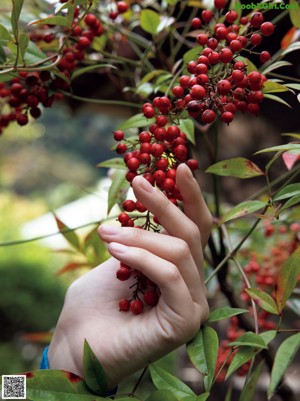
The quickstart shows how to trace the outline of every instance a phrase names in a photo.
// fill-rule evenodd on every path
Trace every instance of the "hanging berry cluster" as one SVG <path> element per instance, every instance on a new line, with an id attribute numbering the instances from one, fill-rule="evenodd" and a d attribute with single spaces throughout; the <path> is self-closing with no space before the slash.
<path id="1" fill-rule="evenodd" d="M 126 176 L 127 181 L 131 182 L 138 175 L 142 175 L 150 183 L 158 187 L 172 203 L 178 206 L 181 200 L 181 196 L 176 184 L 176 169 L 180 163 L 186 163 L 192 171 L 198 168 L 197 160 L 188 158 L 187 137 L 173 121 L 171 112 L 172 104 L 168 97 L 156 97 L 152 103 L 144 103 L 143 108 L 143 114 L 149 118 L 155 117 L 155 121 L 147 129 L 140 132 L 137 140 L 124 140 L 124 132 L 119 130 L 114 132 L 114 139 L 121 142 L 116 146 L 116 152 L 124 157 L 124 161 L 128 169 Z M 134 276 L 135 282 L 132 286 L 132 299 L 122 299 L 118 304 L 121 311 L 130 311 L 136 315 L 143 311 L 144 305 L 156 306 L 159 296 L 159 288 L 141 273 L 122 263 L 116 273 L 118 279 L 124 281 Z M 123 202 L 123 210 L 117 218 L 123 227 L 137 227 L 147 230 L 159 231 L 159 222 L 156 216 L 151 217 L 150 213 L 141 202 L 128 199 Z M 132 212 L 139 212 L 139 216 L 133 217 Z"/>
<path id="2" fill-rule="evenodd" d="M 192 28 L 202 33 L 197 34 L 196 42 L 204 48 L 196 59 L 189 62 L 186 69 L 191 75 L 182 75 L 179 80 L 179 85 L 173 87 L 173 93 L 178 99 L 175 105 L 179 108 L 187 109 L 189 115 L 200 120 L 204 124 L 214 122 L 219 114 L 222 121 L 228 124 L 234 119 L 236 111 L 247 112 L 253 115 L 257 116 L 260 110 L 260 104 L 264 97 L 262 90 L 263 86 L 267 79 L 264 75 L 256 71 L 252 71 L 245 58 L 240 56 L 240 53 L 259 54 L 260 61 L 264 63 L 270 59 L 270 53 L 266 51 L 258 53 L 252 50 L 262 42 L 263 36 L 271 36 L 275 30 L 272 22 L 265 22 L 262 12 L 254 12 L 250 18 L 242 17 L 238 21 L 238 13 L 233 10 L 226 12 L 224 23 L 214 23 L 214 13 L 210 10 L 202 10 L 201 18 L 197 17 L 192 20 Z M 226 1 L 215 0 L 216 15 L 226 5 Z"/>
<path id="3" fill-rule="evenodd" d="M 186 163 L 192 171 L 198 169 L 198 161 L 188 158 L 187 135 L 179 129 L 178 122 L 186 111 L 192 117 L 199 120 L 204 124 L 213 123 L 219 113 L 222 120 L 228 124 L 232 121 L 237 110 L 257 115 L 260 109 L 260 103 L 263 99 L 262 87 L 267 78 L 257 71 L 247 72 L 247 64 L 239 58 L 240 52 L 250 45 L 254 46 L 259 44 L 263 36 L 272 35 L 275 26 L 269 22 L 263 22 L 263 15 L 259 12 L 253 13 L 250 19 L 242 16 L 238 26 L 234 24 L 238 17 L 237 11 L 228 11 L 225 16 L 225 23 L 218 23 L 212 29 L 210 23 L 215 16 L 211 10 L 203 10 L 200 18 L 193 18 L 192 28 L 197 29 L 204 28 L 206 33 L 199 33 L 196 40 L 203 48 L 197 59 L 188 63 L 187 70 L 191 75 L 182 75 L 179 79 L 179 83 L 171 89 L 175 98 L 167 96 L 157 97 L 141 106 L 144 116 L 148 119 L 155 118 L 155 122 L 150 125 L 147 130 L 141 131 L 137 140 L 129 141 L 124 140 L 124 132 L 119 130 L 114 132 L 114 139 L 120 142 L 116 148 L 117 154 L 124 155 L 124 161 L 128 169 L 126 179 L 130 182 L 138 175 L 143 175 L 151 184 L 157 186 L 176 206 L 181 199 L 180 194 L 176 186 L 176 169 L 180 163 Z M 135 276 L 135 282 L 132 286 L 132 298 L 120 300 L 119 307 L 121 311 L 129 311 L 138 314 L 143 311 L 144 305 L 154 306 L 158 301 L 159 289 L 139 272 L 121 263 L 117 273 L 117 279 L 124 281 Z M 123 204 L 123 211 L 119 214 L 118 219 L 122 226 L 134 227 L 136 218 L 140 222 L 141 216 L 134 218 L 130 213 L 141 212 L 145 222 L 137 226 L 143 229 L 157 231 L 159 222 L 155 215 L 152 220 L 148 211 L 139 201 L 127 200 Z M 216 9 L 221 9 L 226 6 L 226 1 L 215 0 Z M 263 63 L 271 57 L 268 52 L 261 52 L 260 58 Z"/>
<path id="4" fill-rule="evenodd" d="M 85 57 L 88 49 L 91 45 L 94 38 L 101 36 L 104 32 L 104 28 L 99 20 L 94 14 L 90 13 L 85 16 L 81 24 L 79 24 L 80 12 L 80 7 L 75 7 L 73 23 L 71 29 L 65 28 L 65 32 L 55 31 L 52 26 L 44 25 L 30 34 L 31 41 L 35 43 L 45 42 L 49 44 L 53 44 L 64 39 L 68 35 L 68 39 L 63 46 L 61 55 L 49 52 L 49 61 L 55 63 L 55 60 L 59 60 L 56 65 L 58 72 L 54 69 L 50 70 L 42 69 L 41 71 L 27 72 L 24 66 L 25 71 L 21 71 L 11 80 L 6 83 L 0 81 L 0 108 L 1 112 L 0 121 L 0 135 L 3 128 L 8 126 L 10 122 L 15 121 L 21 126 L 28 124 L 29 120 L 29 115 L 36 119 L 40 117 L 42 112 L 43 107 L 51 107 L 54 101 L 62 99 L 64 95 L 59 91 L 68 89 L 71 81 L 71 74 Z"/>

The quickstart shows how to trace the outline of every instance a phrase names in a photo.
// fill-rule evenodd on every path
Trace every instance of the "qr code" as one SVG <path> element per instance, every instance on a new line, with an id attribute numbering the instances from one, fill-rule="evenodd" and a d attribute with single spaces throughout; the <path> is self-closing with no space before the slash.
<path id="1" fill-rule="evenodd" d="M 8 399 L 26 399 L 26 375 L 2 375 L 2 398 L 3 400 Z"/>

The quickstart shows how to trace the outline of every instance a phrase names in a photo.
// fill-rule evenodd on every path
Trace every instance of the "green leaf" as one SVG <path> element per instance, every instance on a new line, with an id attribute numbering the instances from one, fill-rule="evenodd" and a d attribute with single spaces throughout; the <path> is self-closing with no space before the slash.
<path id="1" fill-rule="evenodd" d="M 292 83 L 287 83 L 289 84 L 284 84 L 289 88 L 297 90 L 300 90 L 300 84 Z"/>
<path id="2" fill-rule="evenodd" d="M 245 289 L 245 290 L 250 297 L 255 301 L 256 301 L 259 306 L 263 309 L 273 314 L 274 314 L 278 315 L 278 311 L 276 303 L 272 297 L 267 293 L 259 289 L 253 288 L 249 289 Z"/>
<path id="3" fill-rule="evenodd" d="M 289 144 L 275 146 L 268 148 L 266 148 L 255 153 L 256 154 L 258 154 L 268 152 L 281 152 L 293 150 L 300 150 L 300 144 L 293 143 L 289 143 Z"/>
<path id="4" fill-rule="evenodd" d="M 29 41 L 28 46 L 25 53 L 24 57 L 26 64 L 33 64 L 38 63 L 47 58 L 47 55 L 40 50 L 32 41 Z M 44 64 L 42 65 L 46 65 L 48 64 Z"/>
<path id="5" fill-rule="evenodd" d="M 281 136 L 287 136 L 295 138 L 299 140 L 300 140 L 300 134 L 294 133 L 282 133 Z"/>
<path id="6" fill-rule="evenodd" d="M 47 17 L 45 18 L 32 21 L 29 25 L 46 24 L 48 24 L 58 26 L 64 26 L 70 28 L 72 24 L 72 22 L 68 16 L 54 16 L 52 17 Z"/>
<path id="7" fill-rule="evenodd" d="M 195 144 L 195 129 L 194 124 L 192 119 L 188 118 L 184 119 L 180 119 L 179 127 L 181 131 L 182 131 L 186 134 L 189 141 L 193 144 Z"/>
<path id="8" fill-rule="evenodd" d="M 288 66 L 293 65 L 289 62 L 285 61 L 279 61 L 271 64 L 267 67 L 263 69 L 262 73 L 265 74 L 266 74 L 274 70 L 285 66 Z M 264 83 L 264 87 L 267 82 L 271 82 L 269 81 L 268 81 Z"/>
<path id="9" fill-rule="evenodd" d="M 185 384 L 180 380 L 155 364 L 149 364 L 149 368 L 152 380 L 157 389 L 163 390 L 161 389 L 168 390 L 174 394 L 178 401 L 185 400 L 189 397 L 196 396 L 192 389 Z"/>
<path id="10" fill-rule="evenodd" d="M 140 82 L 140 84 L 144 83 L 149 82 L 154 78 L 163 74 L 168 74 L 168 72 L 164 70 L 160 69 L 155 70 L 151 71 L 144 76 Z"/>
<path id="11" fill-rule="evenodd" d="M 160 17 L 158 13 L 152 10 L 148 9 L 145 9 L 141 11 L 140 16 L 140 20 L 141 26 L 144 31 L 154 35 L 157 33 L 158 27 L 160 23 Z"/>
<path id="12" fill-rule="evenodd" d="M 251 200 L 249 201 L 245 201 L 239 204 L 232 209 L 224 215 L 221 221 L 221 223 L 227 222 L 227 221 L 242 217 L 261 209 L 266 206 L 267 206 L 267 203 L 265 202 L 255 200 Z"/>
<path id="13" fill-rule="evenodd" d="M 245 309 L 234 308 L 228 307 L 223 307 L 221 308 L 216 309 L 212 311 L 211 311 L 209 316 L 207 322 L 213 322 L 222 320 L 240 314 L 244 313 L 248 313 L 249 311 Z"/>
<path id="14" fill-rule="evenodd" d="M 172 5 L 176 5 L 179 0 L 166 0 L 166 4 L 167 2 L 168 4 L 174 6 Z"/>
<path id="15" fill-rule="evenodd" d="M 126 180 L 125 175 L 123 170 L 116 170 L 114 173 L 111 185 L 109 189 L 108 198 L 108 209 L 107 214 L 109 214 L 114 205 L 116 205 L 119 201 L 126 193 L 130 185 L 128 181 Z"/>
<path id="16" fill-rule="evenodd" d="M 288 88 L 283 85 L 273 81 L 267 80 L 269 81 L 264 82 L 263 89 L 262 87 L 262 92 L 265 94 L 270 93 L 285 92 L 289 90 Z"/>
<path id="17" fill-rule="evenodd" d="M 295 0 L 290 0 L 289 3 L 289 13 L 292 24 L 297 28 L 300 28 L 300 10 L 299 3 Z"/>
<path id="18" fill-rule="evenodd" d="M 268 396 L 271 397 L 283 376 L 286 370 L 290 365 L 292 361 L 300 346 L 300 332 L 291 336 L 281 343 L 275 356 L 274 363 L 272 369 L 271 375 L 271 379 L 268 390 Z"/>
<path id="19" fill-rule="evenodd" d="M 264 175 L 264 172 L 255 164 L 251 161 L 245 158 L 241 157 L 236 157 L 238 158 L 229 159 L 216 163 L 210 166 L 206 171 L 206 173 L 211 173 L 222 176 L 231 176 L 245 179 L 254 177 Z"/>
<path id="20" fill-rule="evenodd" d="M 294 42 L 287 47 L 281 54 L 281 56 L 285 56 L 285 55 L 294 51 L 300 50 L 300 42 L 298 41 L 296 42 Z"/>
<path id="21" fill-rule="evenodd" d="M 118 169 L 127 169 L 126 164 L 125 166 L 124 159 L 122 158 L 113 158 L 99 163 L 98 165 L 97 163 L 97 167 L 113 168 Z"/>
<path id="22" fill-rule="evenodd" d="M 5 51 L 4 50 L 2 46 L 0 46 L 0 62 L 1 64 L 5 62 L 7 58 L 6 57 Z"/>
<path id="23" fill-rule="evenodd" d="M 295 205 L 296 203 L 297 205 L 300 201 L 300 195 L 296 195 L 291 198 L 280 208 L 280 212 L 287 209 L 288 208 Z"/>
<path id="24" fill-rule="evenodd" d="M 245 385 L 244 385 L 240 396 L 239 401 L 253 401 L 254 399 L 254 395 L 255 391 L 257 388 L 257 383 L 259 379 L 264 365 L 264 361 L 261 361 L 255 370 L 251 375 L 248 381 L 246 381 Z"/>
<path id="25" fill-rule="evenodd" d="M 19 19 L 21 12 L 23 6 L 24 0 L 12 0 L 12 5 L 11 22 L 13 33 L 16 40 L 18 39 L 18 27 Z"/>
<path id="26" fill-rule="evenodd" d="M 292 196 L 299 195 L 300 193 L 300 183 L 295 183 L 297 184 L 290 184 L 286 186 L 278 192 L 276 194 L 273 199 L 274 200 L 276 201 L 284 199 L 291 198 Z"/>
<path id="27" fill-rule="evenodd" d="M 240 56 L 236 57 L 237 62 L 238 61 L 241 61 L 245 63 L 247 66 L 247 74 L 248 74 L 253 71 L 257 71 L 257 68 L 249 59 L 242 56 Z"/>
<path id="28" fill-rule="evenodd" d="M 256 355 L 260 352 L 261 352 L 262 348 L 256 348 L 245 346 L 241 346 L 240 348 L 235 354 L 231 362 L 226 375 L 226 379 L 231 376 L 234 372 L 246 363 Z M 260 336 L 264 341 L 267 345 L 274 339 L 277 333 L 276 330 L 269 330 L 271 331 L 264 332 L 260 334 Z"/>
<path id="29" fill-rule="evenodd" d="M 300 275 L 300 247 L 298 247 L 291 255 L 280 270 L 278 275 L 276 284 L 275 289 L 275 296 L 279 312 L 281 313 L 288 299 L 291 295 L 297 284 L 299 273 Z"/>
<path id="30" fill-rule="evenodd" d="M 73 80 L 83 74 L 96 70 L 103 69 L 101 68 L 117 69 L 117 67 L 111 64 L 107 64 L 103 63 L 101 64 L 97 64 L 93 65 L 78 69 L 72 73 L 71 79 Z"/>
<path id="31" fill-rule="evenodd" d="M 275 95 L 268 94 L 264 94 L 264 98 L 266 98 L 277 102 L 283 104 L 288 107 L 291 108 L 291 107 L 286 101 Z"/>
<path id="32" fill-rule="evenodd" d="M 49 370 L 42 370 L 30 372 L 27 373 L 26 386 L 27 398 L 33 401 L 78 401 L 94 401 L 107 400 L 104 398 L 95 396 L 88 388 L 82 378 L 69 372 L 51 369 Z"/>
<path id="33" fill-rule="evenodd" d="M 118 129 L 123 130 L 129 129 L 132 128 L 140 128 L 145 127 L 155 122 L 155 118 L 149 119 L 146 118 L 143 114 L 144 113 L 139 113 L 135 115 L 126 120 L 125 122 L 121 123 L 122 124 L 118 126 Z"/>
<path id="34" fill-rule="evenodd" d="M 201 55 L 203 48 L 202 46 L 196 46 L 187 51 L 183 56 L 183 60 L 185 64 L 187 64 L 191 61 L 195 60 L 196 59 Z"/>
<path id="35" fill-rule="evenodd" d="M 202 326 L 200 330 L 196 336 L 191 340 L 187 344 L 187 351 L 190 358 L 194 366 L 203 374 L 204 378 L 204 386 L 206 391 L 209 391 L 211 388 L 215 372 L 218 353 L 218 336 L 215 330 L 208 326 Z"/>
<path id="36" fill-rule="evenodd" d="M 12 37 L 9 32 L 4 25 L 0 24 L 0 37 L 2 41 L 9 41 L 13 38 Z"/>
<path id="37" fill-rule="evenodd" d="M 19 43 L 20 53 L 22 60 L 24 60 L 25 54 L 27 50 L 29 44 L 29 40 L 30 40 L 28 35 L 23 33 L 19 35 Z"/>
<path id="38" fill-rule="evenodd" d="M 174 394 L 170 391 L 165 389 L 161 389 L 156 391 L 148 397 L 145 401 L 177 401 L 177 399 Z"/>
<path id="39" fill-rule="evenodd" d="M 107 378 L 104 370 L 101 364 L 92 350 L 86 339 L 85 339 L 84 343 L 83 366 L 83 370 L 85 381 L 87 385 L 91 390 L 97 394 L 104 396 L 107 390 Z"/>
<path id="40" fill-rule="evenodd" d="M 74 230 L 72 230 L 66 225 L 54 214 L 54 217 L 56 221 L 57 226 L 59 230 L 63 236 L 69 243 L 71 245 L 75 248 L 79 250 L 80 250 L 80 242 L 78 237 Z"/>
<path id="41" fill-rule="evenodd" d="M 267 346 L 265 342 L 260 335 L 256 334 L 252 332 L 246 332 L 239 337 L 234 341 L 229 343 L 228 346 L 235 347 L 247 346 L 257 348 L 267 349 Z"/>

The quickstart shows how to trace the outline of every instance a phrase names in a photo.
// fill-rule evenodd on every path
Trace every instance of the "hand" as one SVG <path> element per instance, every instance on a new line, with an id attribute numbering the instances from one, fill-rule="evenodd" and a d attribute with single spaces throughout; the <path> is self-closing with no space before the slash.
<path id="1" fill-rule="evenodd" d="M 86 338 L 106 372 L 109 382 L 109 389 L 114 388 L 122 379 L 161 357 L 191 339 L 197 332 L 208 315 L 208 307 L 202 271 L 203 251 L 210 233 L 212 219 L 196 182 L 187 166 L 181 164 L 177 170 L 176 183 L 182 195 L 185 214 L 168 200 L 164 194 L 152 186 L 143 177 L 136 177 L 132 184 L 135 195 L 158 219 L 165 229 L 165 233 L 156 233 L 135 228 L 100 225 L 99 232 L 101 239 L 107 243 L 111 258 L 74 282 L 67 292 L 65 303 L 49 348 L 49 362 L 51 368 L 67 370 L 82 376 L 83 343 Z M 116 272 L 120 261 L 140 271 L 159 286 L 161 294 L 157 306 L 145 310 L 139 315 L 118 311 L 118 303 L 121 298 L 131 297 L 130 281 L 122 282 L 116 279 Z"/>

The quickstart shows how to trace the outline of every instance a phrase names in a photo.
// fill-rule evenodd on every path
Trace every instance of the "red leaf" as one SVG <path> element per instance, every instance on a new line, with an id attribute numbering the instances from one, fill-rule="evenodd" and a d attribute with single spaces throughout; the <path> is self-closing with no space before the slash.
<path id="1" fill-rule="evenodd" d="M 292 170 L 291 169 L 297 161 L 298 160 L 300 160 L 300 154 L 298 154 L 291 152 L 285 152 L 282 154 L 282 158 L 288 170 Z"/>
<path id="2" fill-rule="evenodd" d="M 297 30 L 297 28 L 296 27 L 292 27 L 284 36 L 282 40 L 281 41 L 281 49 L 286 49 L 295 39 L 295 34 Z"/>

